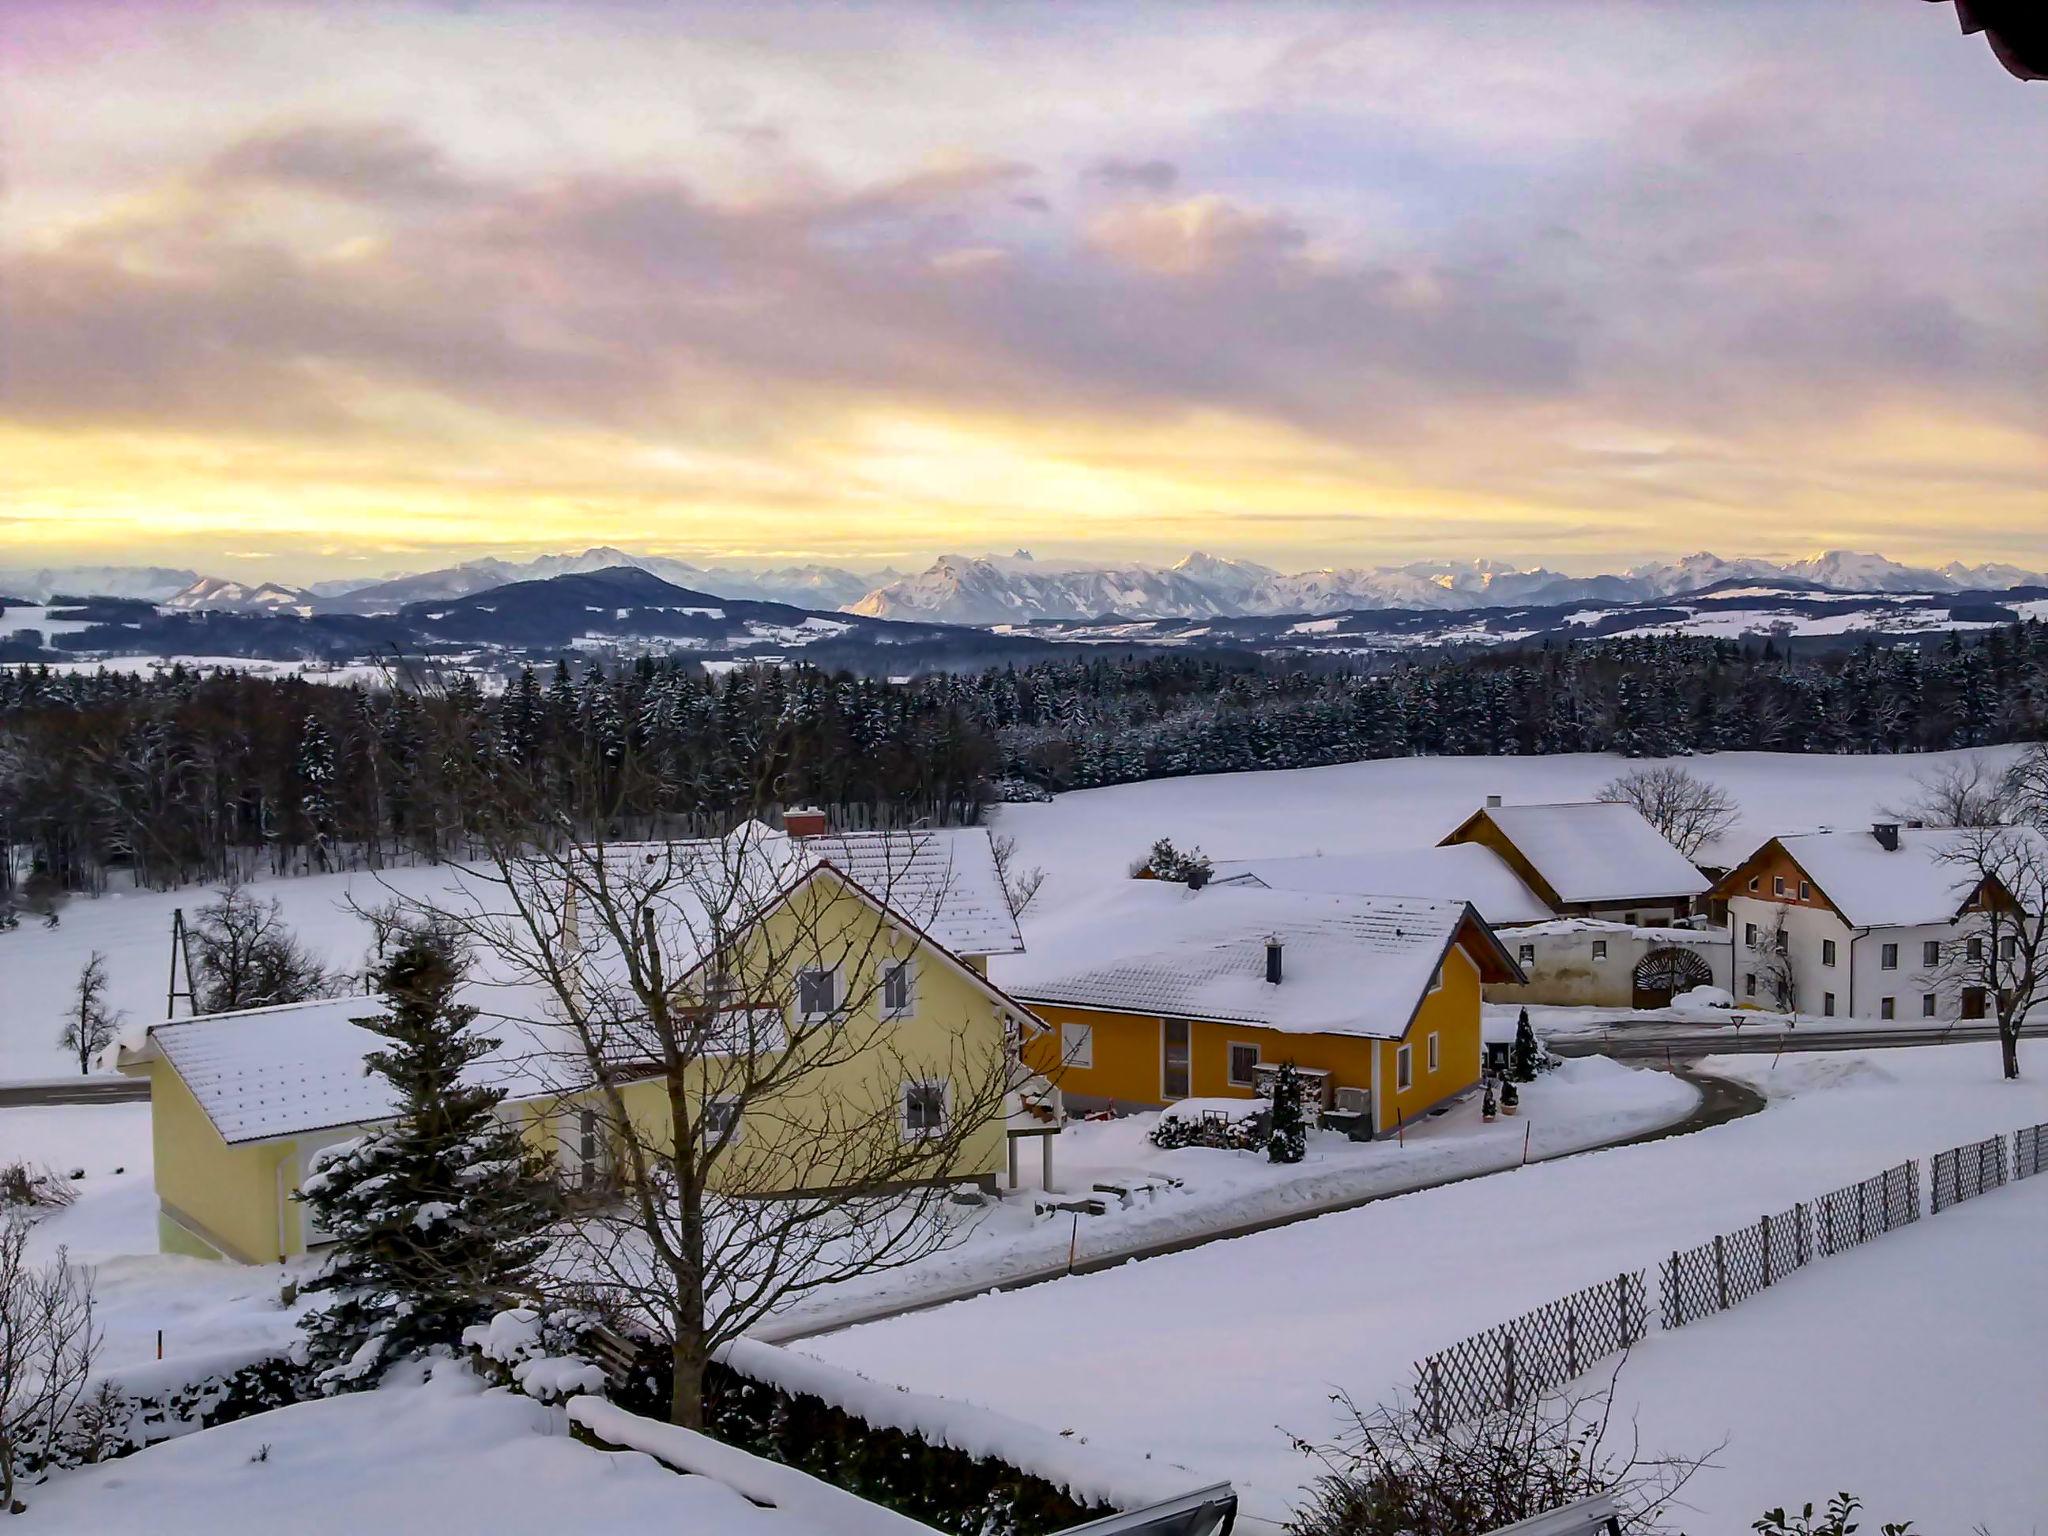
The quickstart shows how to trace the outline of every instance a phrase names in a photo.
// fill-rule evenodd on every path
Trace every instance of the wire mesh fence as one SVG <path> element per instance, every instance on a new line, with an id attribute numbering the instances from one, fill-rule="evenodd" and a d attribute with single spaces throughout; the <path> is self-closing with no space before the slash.
<path id="1" fill-rule="evenodd" d="M 1832 1256 L 1920 1218 L 1919 1164 L 1909 1161 L 1857 1183 L 1850 1184 L 1820 1197 L 1813 1205 L 1814 1238 L 1820 1256 Z"/>
<path id="2" fill-rule="evenodd" d="M 2006 1143 L 2004 1136 L 1994 1136 L 1936 1154 L 1932 1160 L 1930 1180 L 1933 1212 L 1937 1213 L 1980 1195 L 2007 1182 Z"/>
<path id="3" fill-rule="evenodd" d="M 1660 1266 L 1663 1324 L 1669 1330 L 1729 1308 L 1810 1262 L 1813 1256 L 1808 1205 L 1801 1203 L 1774 1216 L 1767 1214 L 1756 1223 L 1729 1234 L 1721 1234 L 1693 1249 L 1676 1251 Z"/>
<path id="4" fill-rule="evenodd" d="M 1637 1270 L 1588 1287 L 1465 1340 L 1418 1363 L 1416 1399 L 1424 1418 L 1439 1429 L 1497 1409 L 1510 1409 L 1576 1377 L 1596 1362 L 1627 1349 L 1647 1333 L 1648 1315 L 1644 1273 Z"/>
<path id="5" fill-rule="evenodd" d="M 1439 1430 L 1491 1411 L 1513 1408 L 1579 1376 L 1592 1365 L 1639 1342 L 1649 1328 L 1644 1271 L 1621 1274 L 1459 1342 L 1417 1363 L 1416 1403 L 1424 1420 Z M 1834 1255 L 1921 1219 L 1921 1165 L 1909 1161 L 1686 1250 L 1675 1251 L 1659 1265 L 1661 1327 L 1674 1330 L 1730 1308 L 1820 1258 Z M 2001 1135 L 1939 1153 L 1932 1159 L 1928 1183 L 1935 1212 L 2008 1182 L 2008 1150 L 2013 1179 L 2048 1172 L 2048 1122 Z"/>
<path id="6" fill-rule="evenodd" d="M 2048 1122 L 2016 1130 L 2013 1137 L 2013 1179 L 2018 1180 L 2048 1171 Z"/>

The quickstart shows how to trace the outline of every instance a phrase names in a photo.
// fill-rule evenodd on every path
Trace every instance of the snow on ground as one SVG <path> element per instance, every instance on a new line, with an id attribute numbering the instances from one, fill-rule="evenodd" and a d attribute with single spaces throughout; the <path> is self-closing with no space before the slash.
<path id="1" fill-rule="evenodd" d="M 1250 1513 L 1277 1520 L 1314 1469 L 1289 1448 L 1288 1432 L 1324 1437 L 1336 1428 L 1328 1393 L 1342 1388 L 1368 1404 L 1406 1385 L 1418 1357 L 1564 1294 L 1904 1160 L 2048 1118 L 2048 1080 L 2000 1081 L 1995 1044 L 1820 1055 L 1711 1058 L 1706 1069 L 1755 1084 L 1771 1097 L 1764 1112 L 1692 1135 L 1579 1156 L 1400 1197 L 1239 1239 L 1008 1293 L 984 1296 L 803 1342 L 800 1350 L 913 1390 L 965 1398 L 1127 1454 L 1153 1453 L 1239 1484 Z M 1905 1416 L 1969 1415 L 1973 1356 L 1954 1354 L 1950 1374 L 1898 1395 Z M 1956 1301 L 1949 1292 L 1900 1294 L 1870 1326 L 1946 1335 Z M 1841 1487 L 1818 1444 L 1800 1498 Z M 1968 1467 L 1929 1466 L 1927 1478 L 1968 1484 Z M 1741 1434 L 1722 1459 L 1735 1466 L 1753 1440 Z M 1957 1329 L 1956 1350 L 1968 1350 L 1975 1334 Z"/>
<path id="2" fill-rule="evenodd" d="M 1049 876 L 1033 912 L 1049 912 L 1094 880 L 1121 877 L 1159 836 L 1198 846 L 1217 860 L 1376 851 L 1433 844 L 1497 792 L 1510 804 L 1592 799 L 1616 775 L 1651 765 L 1602 753 L 1521 758 L 1442 757 L 1389 759 L 1320 768 L 1170 779 L 1064 794 L 1047 803 L 1003 805 L 996 816 L 997 831 L 1017 837 L 1020 867 L 1042 866 Z M 1721 753 L 1681 760 L 1685 769 L 1724 788 L 1739 806 L 1740 824 L 1715 848 L 1731 860 L 1781 830 L 1864 826 L 1883 809 L 1912 799 L 1918 777 L 1969 757 L 2003 765 L 2020 749 L 2007 747 L 1927 755 L 1851 756 Z"/>
<path id="3" fill-rule="evenodd" d="M 1180 1178 L 1184 1186 L 1134 1194 L 1127 1208 L 1111 1196 L 1107 1215 L 1034 1217 L 1028 1188 L 981 1214 L 959 1243 L 904 1270 L 844 1284 L 805 1300 L 762 1330 L 765 1337 L 786 1337 L 871 1312 L 886 1301 L 913 1302 L 972 1291 L 1006 1279 L 1061 1273 L 1069 1261 L 1096 1261 L 1198 1236 L 1214 1229 L 1264 1221 L 1517 1165 L 1527 1151 L 1532 1160 L 1552 1157 L 1665 1126 L 1688 1115 L 1699 1099 L 1692 1087 L 1662 1072 L 1630 1069 L 1600 1057 L 1568 1062 L 1523 1090 L 1520 1115 L 1484 1123 L 1476 1098 L 1460 1102 L 1441 1115 L 1420 1120 L 1399 1139 L 1356 1144 L 1334 1132 L 1313 1134 L 1303 1164 L 1275 1166 L 1263 1154 L 1194 1147 L 1162 1152 L 1147 1140 L 1157 1112 L 1102 1122 L 1073 1121 L 1055 1141 L 1055 1188 L 1085 1194 L 1100 1182 L 1128 1189 L 1163 1178 Z M 1026 1151 L 1025 1178 L 1037 1181 Z"/>
<path id="4" fill-rule="evenodd" d="M 445 1369 L 428 1382 L 288 1407 L 155 1446 L 129 1458 L 70 1472 L 24 1491 L 35 1530 L 62 1533 L 150 1532 L 154 1536 L 218 1536 L 222 1532 L 284 1531 L 355 1536 L 378 1531 L 679 1531 L 704 1536 L 833 1536 L 829 1527 L 788 1511 L 758 1507 L 721 1482 L 674 1473 L 640 1452 L 602 1452 L 571 1440 L 564 1412 L 499 1389 L 486 1389 L 464 1369 Z"/>
<path id="5" fill-rule="evenodd" d="M 2026 1533 L 2044 1530 L 2048 1473 L 2040 1452 L 2048 1429 L 2048 1394 L 2041 1372 L 2041 1276 L 2048 1273 L 2048 1178 L 2036 1178 L 1993 1193 L 1845 1254 L 1730 1311 L 1673 1333 L 1656 1332 L 1633 1352 L 1622 1377 L 1621 1418 L 1636 1417 L 1646 1444 L 1702 1451 L 1726 1439 L 1729 1448 L 1685 1490 L 1687 1530 L 1741 1532 L 1766 1508 L 1824 1502 L 1840 1489 L 1864 1499 L 1864 1530 L 1910 1518 L 1914 1531 Z"/>

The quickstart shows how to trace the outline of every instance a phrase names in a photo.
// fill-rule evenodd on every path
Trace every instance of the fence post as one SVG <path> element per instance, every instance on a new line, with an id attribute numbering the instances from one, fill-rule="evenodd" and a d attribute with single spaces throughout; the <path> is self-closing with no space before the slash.
<path id="1" fill-rule="evenodd" d="M 1772 1256 L 1771 1219 L 1769 1214 L 1765 1213 L 1760 1220 L 1762 1264 L 1762 1285 L 1767 1288 L 1772 1284 Z"/>
<path id="2" fill-rule="evenodd" d="M 1836 1252 L 1833 1230 L 1833 1211 L 1835 1202 L 1830 1198 L 1824 1198 L 1820 1205 L 1822 1228 L 1822 1252 L 1830 1256 Z"/>
<path id="3" fill-rule="evenodd" d="M 1794 1209 L 1797 1226 L 1795 1234 L 1795 1267 L 1804 1267 L 1810 1262 L 1810 1226 L 1805 1202 L 1796 1202 Z"/>
<path id="4" fill-rule="evenodd" d="M 1505 1393 L 1504 1408 L 1511 1410 L 1515 1407 L 1516 1394 L 1515 1336 L 1511 1329 L 1504 1335 L 1503 1348 L 1505 1371 Z"/>
<path id="5" fill-rule="evenodd" d="M 1869 1234 L 1868 1225 L 1869 1184 L 1865 1181 L 1858 1186 L 1858 1243 L 1867 1241 Z"/>
<path id="6" fill-rule="evenodd" d="M 1620 1335 L 1625 1348 L 1637 1341 L 1638 1336 L 1634 1332 L 1634 1322 L 1629 1304 L 1629 1296 L 1626 1271 L 1617 1276 L 1617 1304 L 1621 1321 Z"/>
<path id="7" fill-rule="evenodd" d="M 1714 1239 L 1714 1251 L 1718 1301 L 1719 1309 L 1724 1311 L 1729 1307 L 1724 1236 L 1717 1233 Z"/>
<path id="8" fill-rule="evenodd" d="M 1428 1362 L 1431 1391 L 1433 1402 L 1436 1429 L 1440 1434 L 1446 1427 L 1443 1394 L 1441 1358 L 1433 1356 Z"/>
<path id="9" fill-rule="evenodd" d="M 1566 1322 L 1566 1341 L 1567 1365 L 1569 1377 L 1574 1379 L 1580 1374 L 1577 1321 L 1579 1321 L 1575 1302 L 1567 1309 Z"/>

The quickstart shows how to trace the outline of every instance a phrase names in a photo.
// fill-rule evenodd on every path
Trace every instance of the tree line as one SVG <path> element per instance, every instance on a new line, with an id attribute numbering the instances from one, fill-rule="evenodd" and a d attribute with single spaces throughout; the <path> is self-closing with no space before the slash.
<path id="1" fill-rule="evenodd" d="M 1364 665 L 1318 658 L 1284 662 L 1216 651 L 1082 656 L 890 683 L 804 666 L 707 673 L 680 659 L 521 671 L 502 692 L 486 695 L 472 677 L 434 691 L 332 685 L 174 667 L 156 675 L 0 669 L 0 896 L 18 902 L 25 882 L 60 890 L 100 889 L 114 869 L 157 887 L 250 874 L 459 857 L 475 850 L 476 815 L 460 769 L 479 752 L 530 771 L 563 815 L 616 836 L 696 835 L 790 804 L 814 802 L 851 827 L 972 822 L 999 781 L 1057 791 L 1188 774 L 1300 767 L 1406 755 L 1527 755 L 1599 750 L 1653 758 L 1723 750 L 1891 754 L 2037 739 L 2048 733 L 2048 625 L 2033 620 L 1925 645 L 1875 641 L 1853 649 L 1675 636 L 1590 641 Z"/>

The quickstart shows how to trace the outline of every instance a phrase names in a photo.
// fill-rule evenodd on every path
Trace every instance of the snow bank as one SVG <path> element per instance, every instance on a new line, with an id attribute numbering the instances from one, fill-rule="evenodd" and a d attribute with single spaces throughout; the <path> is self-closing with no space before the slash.
<path id="1" fill-rule="evenodd" d="M 679 1471 L 715 1479 L 757 1505 L 788 1512 L 839 1536 L 930 1536 L 932 1528 L 789 1467 L 770 1462 L 696 1432 L 629 1413 L 596 1397 L 580 1397 L 567 1406 L 570 1421 L 604 1444 L 642 1452 Z"/>
<path id="2" fill-rule="evenodd" d="M 759 1340 L 741 1339 L 726 1346 L 717 1358 L 738 1373 L 790 1393 L 811 1395 L 874 1426 L 894 1428 L 978 1458 L 992 1458 L 1051 1482 L 1081 1503 L 1129 1508 L 1163 1500 L 1188 1490 L 1205 1480 L 1171 1464 L 1113 1454 L 1092 1446 L 1084 1438 L 1063 1435 L 971 1403 L 909 1391 Z"/>

